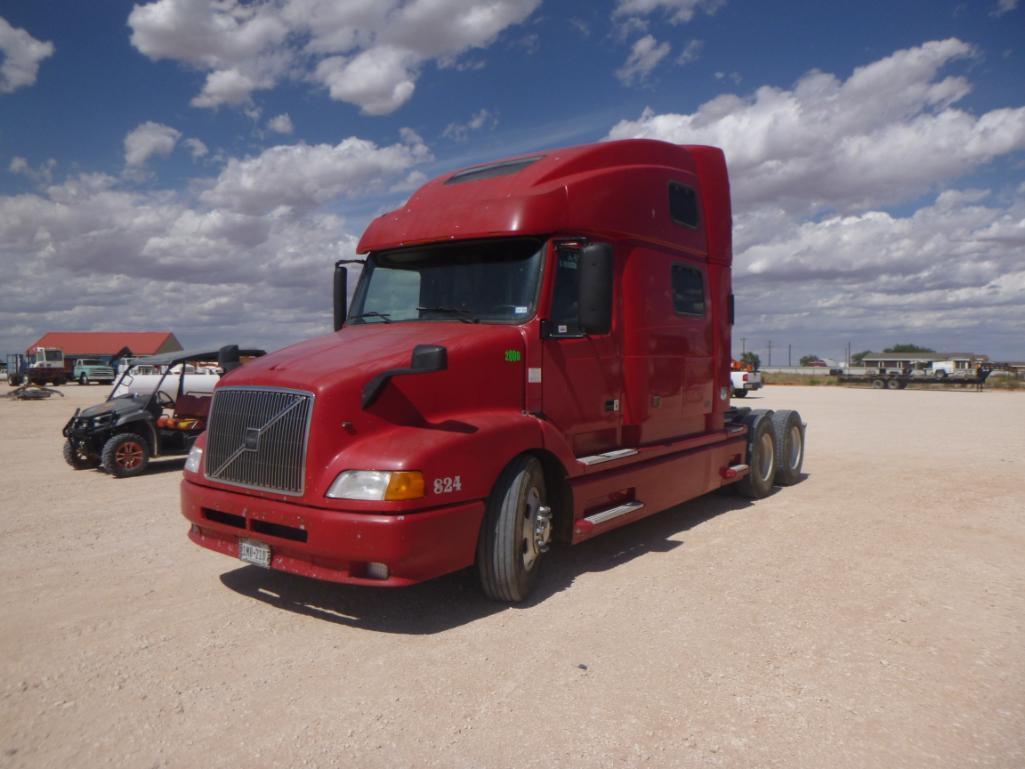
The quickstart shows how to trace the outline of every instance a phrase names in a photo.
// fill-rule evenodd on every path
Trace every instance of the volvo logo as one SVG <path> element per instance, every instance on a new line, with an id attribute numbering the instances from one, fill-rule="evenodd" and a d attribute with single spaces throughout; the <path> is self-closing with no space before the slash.
<path id="1" fill-rule="evenodd" d="M 250 427 L 245 430 L 242 448 L 247 451 L 258 451 L 262 429 Z"/>

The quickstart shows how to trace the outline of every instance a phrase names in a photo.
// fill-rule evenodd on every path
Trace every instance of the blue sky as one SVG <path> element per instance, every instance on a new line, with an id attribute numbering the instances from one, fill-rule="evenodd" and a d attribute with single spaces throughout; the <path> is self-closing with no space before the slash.
<path id="1" fill-rule="evenodd" d="M 420 181 L 457 166 L 546 147 L 635 136 L 724 146 L 735 190 L 737 336 L 766 359 L 766 347 L 837 357 L 849 341 L 858 350 L 909 342 L 1025 360 L 1025 10 L 1014 0 L 959 2 L 742 3 L 735 0 L 614 0 L 590 3 L 543 0 L 265 0 L 158 0 L 149 3 L 4 0 L 0 4 L 0 267 L 5 287 L 0 304 L 0 350 L 19 351 L 48 329 L 173 329 L 185 343 L 237 341 L 274 348 L 329 329 L 327 279 L 334 259 L 349 256 L 368 219 L 399 204 Z"/>

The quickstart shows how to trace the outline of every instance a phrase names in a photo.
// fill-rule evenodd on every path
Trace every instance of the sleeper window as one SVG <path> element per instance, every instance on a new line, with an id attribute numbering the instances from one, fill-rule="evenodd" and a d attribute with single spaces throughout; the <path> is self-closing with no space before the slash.
<path id="1" fill-rule="evenodd" d="M 672 289 L 674 310 L 679 314 L 703 316 L 706 310 L 706 302 L 703 276 L 699 270 L 686 266 L 677 264 L 672 266 Z"/>
<path id="2" fill-rule="evenodd" d="M 692 228 L 698 227 L 699 220 L 698 206 L 695 189 L 676 182 L 670 182 L 669 187 L 669 200 L 670 216 L 674 222 Z"/>

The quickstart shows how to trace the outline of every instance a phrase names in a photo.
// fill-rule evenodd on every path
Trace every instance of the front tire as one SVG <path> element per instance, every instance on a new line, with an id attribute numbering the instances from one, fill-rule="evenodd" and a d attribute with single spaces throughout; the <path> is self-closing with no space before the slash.
<path id="1" fill-rule="evenodd" d="M 547 551 L 552 532 L 551 511 L 546 503 L 547 497 L 544 475 L 539 459 L 522 455 L 509 464 L 500 476 L 487 502 L 487 508 L 477 547 L 477 567 L 483 591 L 490 599 L 506 602 L 520 602 L 527 598 L 536 579 L 543 553 Z"/>
<path id="2" fill-rule="evenodd" d="M 100 458 L 74 445 L 71 440 L 66 440 L 63 447 L 63 456 L 68 465 L 76 469 L 89 469 L 97 467 L 100 463 Z"/>
<path id="3" fill-rule="evenodd" d="M 747 390 L 743 389 L 734 389 L 734 397 L 739 398 L 745 398 L 747 395 Z"/>
<path id="4" fill-rule="evenodd" d="M 85 374 L 83 373 L 79 376 L 78 380 L 78 384 L 83 386 L 88 384 L 88 380 Z"/>
<path id="5" fill-rule="evenodd" d="M 133 433 L 123 433 L 111 437 L 104 445 L 101 456 L 101 463 L 104 470 L 116 477 L 134 477 L 144 472 L 147 468 L 150 456 L 149 448 L 142 437 Z"/>

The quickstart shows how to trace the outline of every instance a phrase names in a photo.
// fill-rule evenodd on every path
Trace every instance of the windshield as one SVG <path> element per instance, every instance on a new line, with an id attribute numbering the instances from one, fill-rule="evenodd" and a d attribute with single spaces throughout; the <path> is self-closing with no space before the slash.
<path id="1" fill-rule="evenodd" d="M 371 254 L 367 259 L 349 317 L 351 323 L 381 323 L 422 320 L 453 320 L 465 322 L 522 322 L 533 315 L 538 289 L 543 242 L 533 239 L 508 239 L 405 249 Z"/>
<path id="2" fill-rule="evenodd" d="M 81 365 L 86 366 L 101 366 L 105 365 L 99 360 L 87 359 L 81 359 L 77 362 Z"/>

